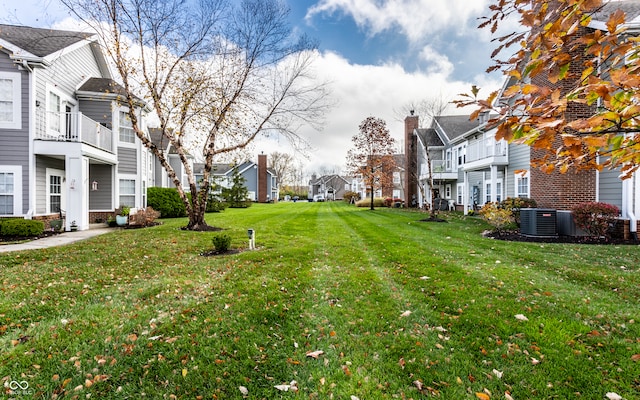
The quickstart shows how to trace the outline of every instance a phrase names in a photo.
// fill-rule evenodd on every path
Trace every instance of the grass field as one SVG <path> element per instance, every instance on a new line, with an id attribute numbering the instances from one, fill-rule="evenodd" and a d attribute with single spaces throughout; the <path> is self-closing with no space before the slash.
<path id="1" fill-rule="evenodd" d="M 480 219 L 448 215 L 448 223 L 418 222 L 426 215 L 398 209 L 365 210 L 338 203 L 296 203 L 261 204 L 208 215 L 208 221 L 233 237 L 232 247 L 247 249 L 246 229 L 255 228 L 257 250 L 208 258 L 199 254 L 212 249 L 212 233 L 180 231 L 186 220 L 165 220 L 162 226 L 136 230 L 119 230 L 70 246 L 0 255 L 0 373 L 5 398 L 177 399 L 424 399 L 607 399 L 617 395 L 628 400 L 640 398 L 640 248 L 636 246 L 561 245 L 496 241 L 480 236 L 487 227 Z"/>

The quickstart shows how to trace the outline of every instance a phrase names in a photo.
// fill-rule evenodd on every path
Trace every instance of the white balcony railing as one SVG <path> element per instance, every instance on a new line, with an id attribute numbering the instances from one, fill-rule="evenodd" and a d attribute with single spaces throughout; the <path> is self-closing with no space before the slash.
<path id="1" fill-rule="evenodd" d="M 466 161 L 467 163 L 493 157 L 507 156 L 507 143 L 503 140 L 497 141 L 493 138 L 484 138 L 479 140 L 469 142 L 466 149 Z"/>
<path id="2" fill-rule="evenodd" d="M 43 140 L 75 142 L 85 143 L 109 152 L 113 152 L 112 139 L 112 131 L 104 126 L 79 112 L 65 113 L 39 111 L 36 116 L 36 131 L 35 135 L 36 139 Z"/>

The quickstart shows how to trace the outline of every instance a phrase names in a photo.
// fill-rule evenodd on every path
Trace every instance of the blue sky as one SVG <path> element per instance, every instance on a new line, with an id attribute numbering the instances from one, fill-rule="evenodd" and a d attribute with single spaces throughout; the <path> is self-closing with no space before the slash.
<path id="1" fill-rule="evenodd" d="M 303 128 L 300 133 L 312 146 L 309 159 L 304 160 L 308 174 L 342 170 L 353 135 L 357 134 L 360 122 L 369 116 L 384 118 L 394 138 L 400 141 L 404 132 L 399 111 L 409 103 L 438 96 L 453 100 L 457 94 L 468 91 L 472 84 L 480 86 L 485 94 L 498 88 L 502 81 L 500 73 L 487 74 L 483 71 L 490 65 L 489 56 L 493 47 L 488 32 L 477 30 L 478 18 L 488 14 L 489 0 L 286 0 L 291 10 L 291 22 L 294 28 L 318 40 L 320 52 L 316 67 L 319 77 L 332 82 L 332 93 L 337 106 L 327 114 L 324 129 L 318 132 L 310 128 Z M 57 0 L 0 0 L 0 22 L 50 28 L 71 29 L 68 13 Z M 255 152 L 286 149 L 286 143 L 272 139 L 257 142 Z M 458 114 L 464 111 L 451 108 L 446 112 Z"/>

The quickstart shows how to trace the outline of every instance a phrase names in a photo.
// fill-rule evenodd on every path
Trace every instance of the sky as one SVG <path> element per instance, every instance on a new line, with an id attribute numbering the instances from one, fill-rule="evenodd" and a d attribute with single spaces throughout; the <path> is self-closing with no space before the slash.
<path id="1" fill-rule="evenodd" d="M 293 29 L 318 40 L 319 56 L 316 62 L 317 77 L 331 82 L 331 97 L 335 106 L 328 111 L 321 132 L 308 127 L 302 127 L 299 133 L 311 146 L 307 156 L 297 155 L 307 175 L 344 172 L 347 152 L 352 146 L 351 138 L 358 133 L 358 125 L 369 116 L 383 118 L 400 149 L 404 133 L 403 112 L 412 103 L 425 99 L 443 98 L 449 101 L 456 99 L 460 93 L 468 93 L 473 84 L 481 88 L 481 96 L 499 88 L 504 80 L 500 72 L 485 73 L 486 68 L 491 64 L 490 55 L 494 46 L 488 31 L 477 29 L 480 17 L 489 15 L 490 0 L 285 0 L 291 9 L 291 24 Z M 0 0 L 0 23 L 6 23 L 56 29 L 69 29 L 69 12 L 56 0 Z M 278 151 L 292 152 L 285 140 L 271 138 L 258 141 L 254 146 L 254 153 Z M 472 111 L 456 109 L 453 105 L 443 114 L 460 114 Z"/>

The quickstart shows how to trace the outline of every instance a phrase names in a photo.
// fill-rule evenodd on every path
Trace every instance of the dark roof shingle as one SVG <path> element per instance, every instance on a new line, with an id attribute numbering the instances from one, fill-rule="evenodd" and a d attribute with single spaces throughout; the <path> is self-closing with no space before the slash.
<path id="1" fill-rule="evenodd" d="M 70 46 L 78 42 L 94 36 L 93 34 L 80 32 L 57 30 L 11 25 L 0 24 L 0 38 L 38 57 L 44 57 Z"/>

